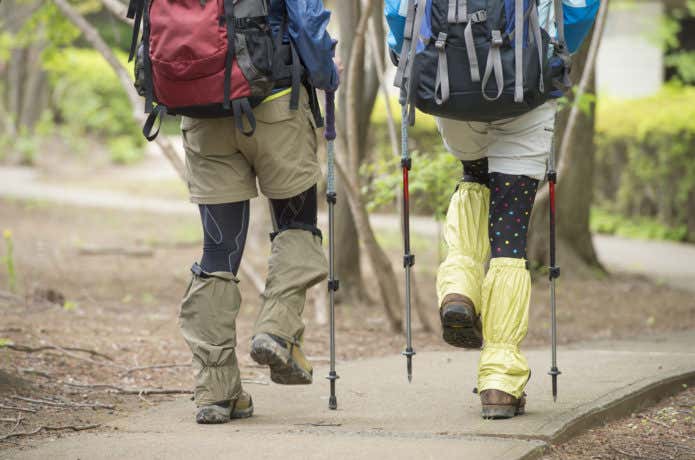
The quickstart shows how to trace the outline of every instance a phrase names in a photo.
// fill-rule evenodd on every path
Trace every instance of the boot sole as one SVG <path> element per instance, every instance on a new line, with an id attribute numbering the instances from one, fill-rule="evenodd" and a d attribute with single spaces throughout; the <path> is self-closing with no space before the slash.
<path id="1" fill-rule="evenodd" d="M 225 413 L 222 409 L 205 408 L 203 409 L 199 409 L 196 415 L 196 423 L 205 425 L 212 424 L 223 424 L 229 422 L 230 419 L 229 412 Z"/>
<path id="2" fill-rule="evenodd" d="M 259 364 L 266 365 L 270 367 L 271 380 L 275 383 L 285 385 L 304 385 L 311 384 L 313 380 L 312 374 L 299 367 L 291 358 L 287 361 L 280 356 L 272 349 L 263 344 L 253 345 L 251 352 L 252 359 Z"/>
<path id="3" fill-rule="evenodd" d="M 483 419 L 492 419 L 496 420 L 503 419 L 508 419 L 525 414 L 525 407 L 506 406 L 498 405 L 483 405 L 481 414 Z"/>
<path id="4" fill-rule="evenodd" d="M 443 331 L 443 340 L 450 345 L 461 348 L 478 349 L 482 347 L 483 342 L 481 334 L 476 328 L 474 319 L 471 319 L 469 315 L 454 311 L 448 311 L 442 315 L 441 319 Z"/>

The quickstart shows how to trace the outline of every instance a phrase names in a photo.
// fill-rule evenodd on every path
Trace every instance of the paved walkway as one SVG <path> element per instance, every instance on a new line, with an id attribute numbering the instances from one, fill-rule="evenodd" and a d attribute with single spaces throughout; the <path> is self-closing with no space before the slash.
<path id="1" fill-rule="evenodd" d="M 113 422 L 100 432 L 82 433 L 43 443 L 26 451 L 2 451 L 0 459 L 172 459 L 313 459 L 330 460 L 371 458 L 388 459 L 502 459 L 506 460 L 538 458 L 549 441 L 569 436 L 593 423 L 625 414 L 695 379 L 695 331 L 618 342 L 594 342 L 560 349 L 559 360 L 561 371 L 558 403 L 553 403 L 547 374 L 549 355 L 548 350 L 532 350 L 528 354 L 534 377 L 528 386 L 529 400 L 527 415 L 504 421 L 484 421 L 479 418 L 479 400 L 472 392 L 477 356 L 475 352 L 421 352 L 415 357 L 414 382 L 407 384 L 403 357 L 396 356 L 340 364 L 338 385 L 339 411 L 327 410 L 326 368 L 316 368 L 316 384 L 303 387 L 288 387 L 253 385 L 246 387 L 254 396 L 256 414 L 253 418 L 220 426 L 198 426 L 193 421 L 193 404 L 186 398 L 180 398 L 139 414 Z"/>

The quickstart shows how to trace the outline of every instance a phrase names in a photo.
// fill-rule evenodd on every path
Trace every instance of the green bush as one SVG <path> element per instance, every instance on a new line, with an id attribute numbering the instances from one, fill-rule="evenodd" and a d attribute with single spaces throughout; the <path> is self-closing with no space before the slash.
<path id="1" fill-rule="evenodd" d="M 410 148 L 424 152 L 438 150 L 442 150 L 442 143 L 438 131 L 434 117 L 418 111 L 416 115 L 416 122 L 414 126 L 409 127 Z M 392 152 L 388 131 L 388 121 L 385 101 L 383 97 L 379 97 L 376 102 L 371 117 L 371 131 L 374 141 L 375 148 L 380 155 L 391 156 Z M 398 145 L 400 150 L 401 114 L 401 107 L 398 102 L 397 98 L 394 97 L 389 100 L 392 113 L 395 119 L 396 127 L 396 131 L 399 141 Z"/>
<path id="2" fill-rule="evenodd" d="M 591 209 L 591 219 L 590 223 L 592 232 L 597 233 L 615 235 L 635 239 L 667 240 L 683 241 L 687 235 L 687 228 L 683 225 L 673 228 L 665 225 L 654 218 L 646 217 L 639 217 L 629 218 L 598 208 Z"/>
<path id="3" fill-rule="evenodd" d="M 116 76 L 108 64 L 99 53 L 88 49 L 66 48 L 60 52 L 51 54 L 46 57 L 45 66 L 51 84 L 52 100 L 58 122 L 63 125 L 63 132 L 73 136 L 94 135 L 103 139 L 109 148 L 113 159 L 118 162 L 132 162 L 142 155 L 144 141 L 138 125 L 132 115 L 132 107 Z M 124 66 L 128 58 L 122 53 L 116 53 Z"/>
<path id="4" fill-rule="evenodd" d="M 695 88 L 672 85 L 667 85 L 657 95 L 639 100 L 619 101 L 601 100 L 598 105 L 597 116 L 597 130 L 596 201 L 601 208 L 628 217 L 648 217 L 657 218 L 661 224 L 673 229 L 685 225 L 688 218 L 689 202 L 695 198 Z"/>
<path id="5" fill-rule="evenodd" d="M 442 218 L 446 212 L 451 194 L 461 174 L 460 162 L 444 149 L 434 118 L 429 115 L 417 112 L 415 126 L 409 128 L 409 146 L 412 153 L 413 172 L 410 178 L 411 206 L 414 213 L 433 214 L 437 218 Z M 401 110 L 397 98 L 391 98 L 390 103 L 395 120 L 398 139 L 399 157 L 394 156 L 388 132 L 388 120 L 384 98 L 378 98 L 371 119 L 371 125 L 374 149 L 374 161 L 364 166 L 361 172 L 363 176 L 371 178 L 370 185 L 365 191 L 371 211 L 394 205 L 401 192 L 400 141 L 400 130 Z"/>

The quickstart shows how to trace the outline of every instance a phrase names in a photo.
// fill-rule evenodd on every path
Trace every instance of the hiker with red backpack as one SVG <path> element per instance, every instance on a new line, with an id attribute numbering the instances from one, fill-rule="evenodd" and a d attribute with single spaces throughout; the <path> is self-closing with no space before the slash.
<path id="1" fill-rule="evenodd" d="M 569 87 L 570 53 L 576 50 L 590 29 L 598 9 L 598 0 L 391 0 L 386 0 L 385 14 L 390 27 L 389 46 L 397 69 L 395 86 L 400 87 L 405 126 L 414 122 L 415 108 L 435 116 L 445 148 L 462 162 L 463 174 L 449 205 L 444 230 L 448 252 L 438 271 L 436 285 L 444 341 L 455 347 L 482 349 L 478 371 L 478 386 L 484 418 L 508 418 L 525 413 L 525 387 L 530 377 L 529 365 L 518 347 L 527 333 L 531 283 L 526 252 L 526 241 L 532 208 L 540 181 L 547 177 L 553 193 L 556 177 L 551 154 L 557 100 Z M 551 281 L 559 275 L 552 248 Z M 551 373 L 555 384 L 558 372 L 554 357 Z M 554 225 L 554 202 L 550 222 Z M 554 282 L 551 300 L 554 306 Z M 407 129 L 403 141 L 407 146 Z"/>
<path id="2" fill-rule="evenodd" d="M 236 318 L 241 306 L 238 272 L 244 250 L 250 217 L 250 199 L 258 196 L 257 181 L 263 194 L 269 198 L 274 229 L 265 290 L 262 295 L 262 307 L 255 324 L 250 356 L 258 363 L 270 367 L 271 379 L 278 384 L 311 384 L 313 368 L 301 350 L 304 328 L 302 316 L 307 290 L 327 277 L 327 264 L 322 246 L 322 235 L 317 226 L 317 183 L 321 174 L 317 158 L 318 139 L 316 130 L 323 124 L 315 89 L 335 91 L 339 83 L 339 71 L 333 60 L 336 41 L 325 31 L 331 15 L 318 0 L 131 0 L 128 14 L 135 26 L 130 58 L 135 57 L 136 86 L 145 99 L 145 110 L 150 113 L 143 132 L 150 141 L 157 135 L 156 120 L 165 114 L 182 115 L 181 128 L 186 158 L 186 172 L 191 202 L 198 204 L 204 232 L 203 258 L 192 266 L 192 277 L 182 302 L 179 317 L 181 331 L 192 352 L 196 374 L 195 397 L 197 423 L 224 423 L 233 418 L 251 417 L 253 410 L 251 396 L 243 390 L 236 354 Z"/>

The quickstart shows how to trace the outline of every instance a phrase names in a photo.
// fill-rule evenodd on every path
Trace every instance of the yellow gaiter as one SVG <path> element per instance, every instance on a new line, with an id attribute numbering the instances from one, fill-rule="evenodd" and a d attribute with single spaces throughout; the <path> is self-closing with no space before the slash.
<path id="1" fill-rule="evenodd" d="M 439 307 L 447 294 L 461 294 L 472 300 L 478 314 L 482 305 L 481 292 L 484 275 L 484 265 L 490 254 L 490 246 L 487 227 L 489 208 L 490 192 L 488 188 L 482 184 L 470 182 L 461 182 L 451 199 L 447 214 L 443 233 L 447 248 L 447 256 L 438 269 L 436 286 Z"/>
<path id="2" fill-rule="evenodd" d="M 481 318 L 483 326 L 484 345 L 479 362 L 478 391 L 494 389 L 503 391 L 517 398 L 521 397 L 530 375 L 530 370 L 526 359 L 519 350 L 519 345 L 527 334 L 529 309 L 531 290 L 531 278 L 524 259 L 502 258 L 492 258 L 482 289 L 482 299 Z"/>

